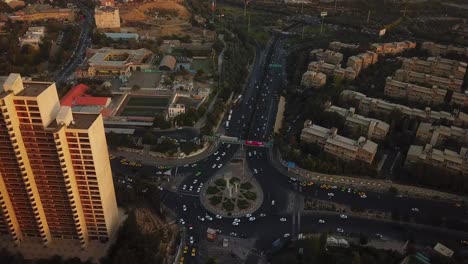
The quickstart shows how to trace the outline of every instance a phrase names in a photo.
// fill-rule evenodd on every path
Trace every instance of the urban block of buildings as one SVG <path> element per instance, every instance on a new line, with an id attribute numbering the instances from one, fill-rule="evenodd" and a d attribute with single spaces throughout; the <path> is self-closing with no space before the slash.
<path id="1" fill-rule="evenodd" d="M 424 123 L 420 123 L 418 129 L 416 133 L 416 137 L 419 141 L 427 143 L 433 146 L 441 145 L 445 143 L 449 139 L 453 140 L 463 145 L 468 145 L 468 129 L 464 129 L 459 127 L 453 126 L 448 127 L 440 125 L 434 125 L 430 123 L 422 122 Z"/>
<path id="2" fill-rule="evenodd" d="M 391 77 L 387 77 L 384 92 L 384 94 L 390 97 L 397 98 L 405 98 L 410 101 L 414 101 L 421 102 L 433 105 L 443 104 L 447 93 L 447 90 L 437 88 L 437 86 L 433 86 L 432 88 L 424 87 L 413 84 L 402 82 L 396 80 Z"/>
<path id="3" fill-rule="evenodd" d="M 344 43 L 337 41 L 333 41 L 329 43 L 329 45 L 328 49 L 331 50 L 335 51 L 339 51 L 343 49 L 347 49 L 354 50 L 358 48 L 360 46 L 357 44 L 350 44 Z"/>
<path id="4" fill-rule="evenodd" d="M 316 49 L 309 52 L 309 59 L 312 60 L 317 60 L 321 61 L 322 60 L 327 63 L 334 64 L 340 64 L 343 60 L 343 54 L 341 53 L 330 50 Z"/>
<path id="5" fill-rule="evenodd" d="M 26 32 L 24 36 L 19 38 L 20 46 L 26 45 L 30 45 L 35 48 L 39 48 L 39 46 L 42 42 L 42 40 L 45 36 L 46 28 L 42 26 L 38 27 L 29 27 L 27 32 Z"/>
<path id="6" fill-rule="evenodd" d="M 26 21 L 30 22 L 42 20 L 61 20 L 74 21 L 76 14 L 74 8 L 55 8 L 47 4 L 31 4 L 18 11 L 11 15 L 9 15 L 9 19 L 13 21 Z"/>
<path id="7" fill-rule="evenodd" d="M 404 41 L 402 42 L 382 43 L 374 43 L 370 45 L 370 50 L 378 54 L 395 54 L 400 53 L 408 49 L 413 49 L 416 47 L 416 43 L 409 41 Z"/>
<path id="8" fill-rule="evenodd" d="M 437 76 L 418 72 L 403 69 L 399 69 L 395 72 L 394 79 L 398 81 L 405 82 L 416 83 L 431 86 L 436 86 L 439 88 L 461 93 L 462 89 L 463 80 L 455 78 L 451 76 L 447 78 Z"/>
<path id="9" fill-rule="evenodd" d="M 312 61 L 308 66 L 308 71 L 322 72 L 324 74 L 328 76 L 334 77 L 342 79 L 354 80 L 357 76 L 357 74 L 355 70 L 349 67 L 345 68 L 340 68 L 342 67 L 338 64 L 336 65 L 327 63 L 323 61 Z"/>
<path id="10" fill-rule="evenodd" d="M 355 70 L 358 76 L 361 70 L 366 68 L 370 65 L 375 64 L 378 60 L 378 55 L 375 53 L 371 51 L 366 51 L 368 52 L 358 54 L 358 55 L 348 57 L 347 66 Z"/>
<path id="11" fill-rule="evenodd" d="M 430 144 L 426 144 L 425 146 L 411 145 L 408 151 L 405 163 L 406 166 L 419 162 L 442 168 L 449 170 L 453 172 L 460 173 L 464 175 L 468 175 L 468 148 L 464 147 L 461 148 L 460 152 L 457 152 L 446 149 L 442 150 L 436 149 Z"/>
<path id="12" fill-rule="evenodd" d="M 311 88 L 313 87 L 318 88 L 324 86 L 326 83 L 326 75 L 320 72 L 310 71 L 306 71 L 303 75 L 301 81 L 301 85 L 307 88 Z"/>
<path id="13" fill-rule="evenodd" d="M 415 58 L 407 58 L 403 59 L 402 68 L 403 69 L 423 73 L 430 74 L 442 77 L 455 78 L 463 80 L 466 72 L 467 67 L 467 63 L 451 60 L 445 59 L 438 57 L 430 57 L 426 60 L 421 59 Z"/>
<path id="14" fill-rule="evenodd" d="M 69 92 L 59 101 L 62 106 L 67 106 L 72 108 L 73 114 L 78 112 L 83 113 L 102 113 L 103 110 L 110 105 L 111 101 L 111 97 L 96 97 L 86 94 L 90 87 L 86 85 L 82 84 L 78 84 L 71 88 Z"/>
<path id="15" fill-rule="evenodd" d="M 111 76 L 118 76 L 123 79 L 125 79 L 131 76 L 132 71 L 140 71 L 144 69 L 152 68 L 154 56 L 150 50 L 142 48 L 137 50 L 105 48 L 99 49 L 87 49 L 87 58 L 83 64 L 75 72 L 78 77 L 88 77 Z"/>
<path id="16" fill-rule="evenodd" d="M 95 14 L 94 16 L 97 29 L 116 29 L 120 28 L 120 17 L 119 10 L 120 9 L 109 6 L 103 6 L 99 7 L 95 7 Z"/>
<path id="17" fill-rule="evenodd" d="M 326 109 L 324 110 L 337 113 L 346 118 L 345 121 L 345 126 L 350 129 L 352 133 L 361 135 L 371 139 L 378 140 L 384 140 L 389 131 L 389 126 L 387 123 L 380 120 L 365 117 L 361 115 L 356 114 L 354 108 L 346 109 L 336 106 L 332 105 L 330 101 L 325 104 Z"/>
<path id="18" fill-rule="evenodd" d="M 460 47 L 452 45 L 445 45 L 439 44 L 432 42 L 423 42 L 421 46 L 421 49 L 428 51 L 429 54 L 433 56 L 439 56 L 446 55 L 451 53 L 468 57 L 468 47 Z"/>
<path id="19" fill-rule="evenodd" d="M 396 110 L 409 117 L 414 117 L 431 122 L 436 122 L 443 120 L 460 127 L 468 126 L 468 114 L 460 111 L 456 111 L 452 114 L 444 111 L 436 112 L 438 111 L 432 111 L 430 107 L 427 107 L 423 110 L 409 107 L 402 105 L 391 103 L 380 99 L 368 97 L 361 93 L 349 90 L 344 90 L 340 95 L 340 99 L 344 101 L 353 101 L 357 102 L 358 106 L 357 108 L 361 114 L 367 115 L 372 112 L 387 115 Z"/>
<path id="20" fill-rule="evenodd" d="M 330 129 L 315 125 L 310 120 L 306 120 L 301 135 L 301 141 L 309 143 L 314 143 L 322 147 L 325 152 L 345 160 L 358 160 L 370 164 L 372 163 L 378 148 L 377 144 L 363 137 L 359 137 L 359 139 L 355 140 L 338 135 L 336 127 Z"/>
<path id="21" fill-rule="evenodd" d="M 117 207 L 104 129 L 102 115 L 73 113 L 70 107 L 61 107 L 55 84 L 48 82 L 23 81 L 19 74 L 11 74 L 7 77 L 2 77 L 2 88 L 0 94 L 0 224 L 0 232 L 3 237 L 9 237 L 19 250 L 24 242 L 32 242 L 42 244 L 41 251 L 65 241 L 73 241 L 85 251 L 91 242 L 107 242 L 115 233 L 120 222 Z"/>

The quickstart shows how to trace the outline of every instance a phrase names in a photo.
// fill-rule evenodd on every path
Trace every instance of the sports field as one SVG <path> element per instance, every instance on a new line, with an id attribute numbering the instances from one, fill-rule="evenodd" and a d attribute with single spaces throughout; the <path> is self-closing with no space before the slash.
<path id="1" fill-rule="evenodd" d="M 127 107 L 138 106 L 159 107 L 167 107 L 169 103 L 169 97 L 132 97 L 128 100 L 127 105 Z"/>
<path id="2" fill-rule="evenodd" d="M 149 117 L 153 117 L 158 113 L 163 113 L 164 110 L 163 109 L 159 109 L 151 108 L 152 109 L 138 108 L 126 107 L 121 114 L 121 116 L 134 116 Z"/>

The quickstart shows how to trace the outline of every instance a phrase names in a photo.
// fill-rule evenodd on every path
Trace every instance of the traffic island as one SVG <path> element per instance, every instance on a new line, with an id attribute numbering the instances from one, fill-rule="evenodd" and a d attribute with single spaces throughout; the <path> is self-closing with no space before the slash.
<path id="1" fill-rule="evenodd" d="M 242 167 L 237 163 L 231 163 L 226 166 L 224 170 L 215 175 L 206 183 L 201 192 L 200 198 L 202 203 L 207 210 L 214 214 L 226 217 L 238 217 L 253 213 L 259 208 L 263 201 L 263 192 L 255 178 L 242 176 Z"/>

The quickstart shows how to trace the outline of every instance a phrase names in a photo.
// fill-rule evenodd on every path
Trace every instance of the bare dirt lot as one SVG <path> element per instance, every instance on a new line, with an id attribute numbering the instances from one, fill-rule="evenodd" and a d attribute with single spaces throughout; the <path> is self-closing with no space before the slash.
<path id="1" fill-rule="evenodd" d="M 151 2 L 140 4 L 128 4 L 120 6 L 120 15 L 125 24 L 132 24 L 137 23 L 144 24 L 151 27 L 152 31 L 156 31 L 155 34 L 162 35 L 181 34 L 188 25 L 189 27 L 188 21 L 190 14 L 184 5 L 182 1 L 176 0 L 162 0 L 160 1 Z M 152 9 L 167 10 L 176 10 L 178 14 L 177 16 L 161 17 L 157 18 L 146 13 Z M 144 31 L 148 34 L 148 29 Z"/>

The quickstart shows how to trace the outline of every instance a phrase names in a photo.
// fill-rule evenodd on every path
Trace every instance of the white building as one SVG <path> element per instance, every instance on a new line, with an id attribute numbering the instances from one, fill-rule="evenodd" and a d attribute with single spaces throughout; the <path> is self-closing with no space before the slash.
<path id="1" fill-rule="evenodd" d="M 45 35 L 46 29 L 43 25 L 39 27 L 29 27 L 27 32 L 26 32 L 24 36 L 19 38 L 20 45 L 22 46 L 27 44 L 32 46 L 36 48 L 39 48 L 39 44 L 41 43 L 43 38 Z"/>
<path id="2" fill-rule="evenodd" d="M 168 116 L 169 118 L 173 118 L 181 114 L 185 113 L 185 105 L 183 104 L 171 104 L 168 108 Z"/>

